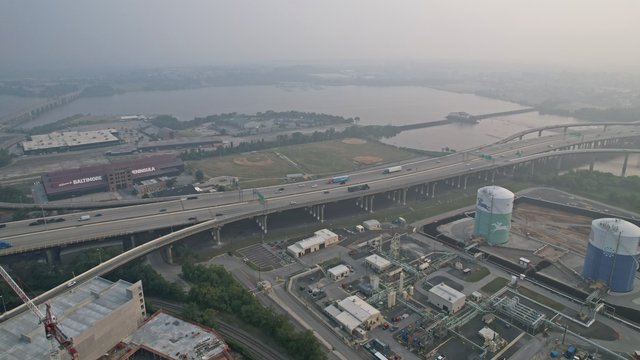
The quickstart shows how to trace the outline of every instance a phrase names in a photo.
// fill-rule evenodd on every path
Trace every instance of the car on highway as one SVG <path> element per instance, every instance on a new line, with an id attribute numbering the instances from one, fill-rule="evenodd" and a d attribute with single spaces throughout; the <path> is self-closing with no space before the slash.
<path id="1" fill-rule="evenodd" d="M 326 190 L 322 193 L 327 194 L 331 193 L 329 192 L 331 191 Z"/>
<path id="2" fill-rule="evenodd" d="M 290 201 L 290 205 L 295 205 L 298 203 L 295 201 Z"/>
<path id="3" fill-rule="evenodd" d="M 76 285 L 77 282 L 72 280 L 73 281 L 69 281 L 66 286 L 68 287 L 68 288 L 73 286 Z"/>
<path id="4" fill-rule="evenodd" d="M 5 228 L 6 226 L 6 224 L 0 224 L 0 228 Z"/>
<path id="5" fill-rule="evenodd" d="M 283 191 L 286 189 L 282 187 L 277 190 L 279 191 Z"/>
<path id="6" fill-rule="evenodd" d="M 197 217 L 189 217 L 188 220 L 191 221 L 197 221 Z"/>
<path id="7" fill-rule="evenodd" d="M 63 218 L 62 218 L 56 218 L 51 221 L 53 222 L 63 222 L 67 220 Z"/>
<path id="8" fill-rule="evenodd" d="M 314 188 L 318 187 L 318 184 L 314 184 L 310 187 Z"/>
<path id="9" fill-rule="evenodd" d="M 223 216 L 225 215 L 222 213 L 217 213 L 214 215 L 220 217 Z"/>
<path id="10" fill-rule="evenodd" d="M 97 213 L 93 216 L 96 217 L 101 217 L 102 215 L 102 213 Z"/>
<path id="11" fill-rule="evenodd" d="M 159 212 L 166 212 L 166 209 L 162 208 L 164 209 L 160 209 Z"/>
<path id="12" fill-rule="evenodd" d="M 302 187 L 301 188 L 306 186 L 304 185 L 306 184 L 299 184 L 298 187 Z"/>
<path id="13" fill-rule="evenodd" d="M 6 241 L 0 241 L 0 249 L 4 249 L 11 248 L 13 245 L 10 243 Z"/>

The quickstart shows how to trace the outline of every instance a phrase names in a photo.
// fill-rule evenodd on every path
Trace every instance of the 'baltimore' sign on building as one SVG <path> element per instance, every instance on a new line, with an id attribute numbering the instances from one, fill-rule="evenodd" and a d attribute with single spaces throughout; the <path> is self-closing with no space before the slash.
<path id="1" fill-rule="evenodd" d="M 184 167 L 182 160 L 172 155 L 159 155 L 126 161 L 119 161 L 104 165 L 91 166 L 48 173 L 42 176 L 42 183 L 49 200 L 65 198 L 96 192 L 109 191 L 114 191 L 133 188 L 134 182 L 146 179 L 177 174 L 183 171 Z"/>

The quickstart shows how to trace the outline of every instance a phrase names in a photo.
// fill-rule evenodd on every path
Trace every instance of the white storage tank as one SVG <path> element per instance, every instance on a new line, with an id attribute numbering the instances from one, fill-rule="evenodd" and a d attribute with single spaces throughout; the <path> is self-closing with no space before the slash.
<path id="1" fill-rule="evenodd" d="M 621 219 L 611 218 L 593 219 L 582 275 L 587 279 L 604 282 L 612 292 L 628 292 L 633 290 L 635 275 L 638 268 L 637 258 L 640 253 L 638 248 L 640 240 L 640 227 Z"/>
<path id="2" fill-rule="evenodd" d="M 507 242 L 511 225 L 511 221 L 513 206 L 515 195 L 507 189 L 497 186 L 486 186 L 477 190 L 477 197 L 475 219 L 473 236 L 483 236 L 489 244 L 503 244 Z"/>

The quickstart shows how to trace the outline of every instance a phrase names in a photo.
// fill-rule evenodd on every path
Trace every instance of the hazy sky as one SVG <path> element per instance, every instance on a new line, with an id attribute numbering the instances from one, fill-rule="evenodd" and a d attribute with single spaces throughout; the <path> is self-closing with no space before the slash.
<path id="1" fill-rule="evenodd" d="M 24 68 L 33 69 L 69 67 L 102 67 L 207 65 L 269 61 L 312 62 L 351 60 L 429 60 L 434 59 L 497 60 L 503 62 L 607 67 L 615 70 L 640 65 L 640 0 L 603 1 L 599 0 L 297 0 L 207 0 L 189 1 L 161 0 L 6 0 L 0 2 L 0 69 Z"/>

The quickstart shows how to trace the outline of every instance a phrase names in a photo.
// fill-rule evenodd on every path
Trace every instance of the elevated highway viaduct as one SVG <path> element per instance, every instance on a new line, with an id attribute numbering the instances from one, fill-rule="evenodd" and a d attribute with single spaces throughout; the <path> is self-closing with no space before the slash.
<path id="1" fill-rule="evenodd" d="M 408 193 L 417 194 L 424 199 L 432 198 L 444 186 L 466 188 L 469 182 L 478 178 L 490 184 L 496 176 L 511 174 L 526 167 L 533 172 L 542 165 L 553 163 L 558 168 L 563 158 L 580 154 L 591 155 L 598 153 L 627 154 L 637 152 L 640 126 L 627 124 L 623 127 L 614 127 L 604 133 L 599 129 L 584 130 L 580 137 L 563 134 L 548 135 L 506 143 L 498 143 L 469 151 L 453 154 L 439 158 L 417 159 L 403 163 L 403 171 L 391 174 L 383 174 L 383 167 L 370 169 L 351 174 L 351 180 L 347 185 L 329 184 L 322 180 L 256 189 L 267 200 L 263 203 L 257 200 L 257 194 L 249 190 L 210 196 L 202 196 L 189 200 L 173 200 L 159 204 L 145 204 L 114 209 L 99 210 L 102 216 L 96 217 L 96 211 L 63 216 L 67 220 L 53 223 L 51 217 L 45 225 L 31 226 L 27 225 L 33 220 L 8 223 L 2 231 L 2 239 L 11 243 L 14 247 L 0 250 L 0 256 L 40 250 L 48 250 L 49 259 L 54 259 L 62 247 L 77 244 L 116 238 L 125 239 L 125 248 L 135 247 L 141 233 L 162 229 L 180 228 L 202 223 L 210 224 L 203 231 L 210 231 L 215 241 L 220 241 L 220 229 L 225 225 L 247 219 L 253 219 L 263 233 L 268 231 L 268 215 L 295 209 L 304 209 L 320 222 L 325 221 L 325 210 L 329 204 L 347 200 L 352 201 L 364 211 L 374 212 L 374 199 L 384 198 L 405 205 Z M 369 184 L 369 190 L 351 192 L 346 190 L 350 184 Z M 215 196 L 223 196 L 225 202 L 230 201 L 229 197 L 234 197 L 233 202 L 221 205 Z M 92 216 L 90 220 L 78 222 L 78 217 L 85 214 Z M 619 149 L 628 146 L 632 149 Z"/>

